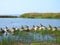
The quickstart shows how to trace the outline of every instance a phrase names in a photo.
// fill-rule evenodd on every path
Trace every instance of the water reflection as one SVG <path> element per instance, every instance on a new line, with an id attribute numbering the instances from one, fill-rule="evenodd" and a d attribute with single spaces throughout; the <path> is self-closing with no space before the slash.
<path id="1" fill-rule="evenodd" d="M 2 41 L 2 39 L 7 39 L 8 38 L 13 39 L 17 41 L 24 42 L 31 42 L 44 41 L 49 41 L 47 40 L 52 41 L 56 41 L 56 39 L 50 35 L 47 34 L 45 35 L 40 34 L 36 33 L 30 33 L 32 32 L 27 33 L 26 37 L 20 35 L 18 36 L 19 35 L 15 36 L 17 35 L 12 35 L 12 34 L 7 32 L 6 34 L 6 32 L 1 36 L 0 37 L 0 41 Z"/>

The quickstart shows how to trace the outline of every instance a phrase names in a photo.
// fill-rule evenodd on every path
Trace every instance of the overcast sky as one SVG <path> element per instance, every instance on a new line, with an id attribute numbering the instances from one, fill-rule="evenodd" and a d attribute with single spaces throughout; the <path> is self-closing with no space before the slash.
<path id="1" fill-rule="evenodd" d="M 3 16 L 3 14 L 5 15 L 8 14 L 6 15 L 11 14 L 20 14 L 30 12 L 60 12 L 60 0 L 0 0 L 0 16 L 2 14 Z"/>

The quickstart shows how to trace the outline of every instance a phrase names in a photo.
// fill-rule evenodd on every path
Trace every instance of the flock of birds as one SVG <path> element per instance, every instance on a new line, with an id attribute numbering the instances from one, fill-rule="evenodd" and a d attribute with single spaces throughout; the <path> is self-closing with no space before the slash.
<path id="1" fill-rule="evenodd" d="M 0 33 L 3 32 L 13 32 L 19 30 L 19 31 L 23 31 L 23 30 L 27 31 L 36 30 L 34 31 L 39 30 L 52 30 L 53 31 L 60 30 L 60 28 L 56 27 L 52 27 L 51 25 L 48 25 L 48 27 L 43 26 L 45 25 L 40 24 L 40 26 L 36 26 L 34 25 L 31 27 L 30 27 L 26 25 L 27 26 L 22 26 L 19 28 L 15 28 L 13 27 L 9 29 L 7 26 L 5 29 L 0 28 Z"/>

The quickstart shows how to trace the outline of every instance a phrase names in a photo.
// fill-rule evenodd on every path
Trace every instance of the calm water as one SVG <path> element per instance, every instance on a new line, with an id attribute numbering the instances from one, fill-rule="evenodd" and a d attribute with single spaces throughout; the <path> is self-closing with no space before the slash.
<path id="1" fill-rule="evenodd" d="M 42 24 L 47 27 L 49 24 L 53 26 L 54 28 L 54 26 L 59 27 L 60 27 L 60 19 L 33 19 L 21 18 L 0 18 L 0 27 L 5 28 L 5 26 L 8 26 L 9 28 L 14 27 L 18 27 L 18 28 L 23 25 L 27 25 L 31 27 L 33 25 L 37 26 L 38 24 L 38 27 L 41 23 Z M 9 35 L 6 35 L 6 33 L 5 33 L 0 36 L 0 41 L 2 41 L 2 39 L 6 38 L 6 40 L 9 36 L 11 39 L 19 40 L 23 42 L 27 42 L 38 41 L 42 41 L 46 40 L 44 41 L 48 40 L 55 41 L 56 39 L 50 35 L 46 34 L 48 35 L 44 35 L 40 34 L 40 35 L 36 33 L 32 34 L 34 33 L 29 33 L 27 34 L 27 38 L 25 38 L 22 36 L 18 37 L 20 36 L 15 36 L 9 33 L 7 33 Z M 31 34 L 33 38 L 34 39 L 31 38 L 30 40 Z"/>
<path id="2" fill-rule="evenodd" d="M 48 26 L 49 24 L 53 26 L 54 28 L 54 26 L 59 27 L 60 27 L 60 19 L 33 19 L 21 18 L 0 18 L 0 27 L 5 28 L 5 26 L 8 26 L 9 28 L 12 27 L 20 27 L 22 25 L 27 25 L 31 27 L 33 25 L 40 25 L 40 23 L 44 25 L 44 26 Z"/>
<path id="3" fill-rule="evenodd" d="M 0 41 L 2 41 L 4 39 L 8 39 L 8 38 L 12 40 L 23 42 L 32 42 L 45 41 L 49 41 L 53 42 L 54 41 L 55 43 L 56 40 L 57 39 L 52 36 L 48 34 L 44 35 L 36 33 L 30 33 L 32 32 L 27 33 L 27 35 L 26 36 L 16 35 L 11 35 L 13 34 L 6 32 L 8 33 L 4 33 L 4 34 L 0 36 Z M 6 36 L 6 34 L 7 34 L 7 35 Z"/>

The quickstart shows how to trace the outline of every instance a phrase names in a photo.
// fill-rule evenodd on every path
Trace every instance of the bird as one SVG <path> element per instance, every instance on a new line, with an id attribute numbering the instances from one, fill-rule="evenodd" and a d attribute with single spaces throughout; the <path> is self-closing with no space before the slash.
<path id="1" fill-rule="evenodd" d="M 24 30 L 28 32 L 29 30 L 29 26 L 25 25 Z"/>
<path id="2" fill-rule="evenodd" d="M 53 27 L 52 30 L 52 31 L 56 31 L 57 29 L 57 27 Z"/>
<path id="3" fill-rule="evenodd" d="M 47 29 L 50 30 L 52 30 L 52 26 L 50 24 Z"/>
<path id="4" fill-rule="evenodd" d="M 4 33 L 4 31 L 1 27 L 0 29 L 0 33 Z"/>
<path id="5" fill-rule="evenodd" d="M 40 30 L 46 30 L 47 29 L 44 25 L 40 24 L 39 29 Z"/>
<path id="6" fill-rule="evenodd" d="M 6 26 L 4 30 L 5 32 L 9 32 L 9 30 L 7 26 Z"/>
<path id="7" fill-rule="evenodd" d="M 14 33 L 15 29 L 13 26 L 10 30 L 11 33 Z"/>
<path id="8" fill-rule="evenodd" d="M 23 31 L 24 29 L 23 25 L 22 27 L 21 25 L 20 31 Z"/>

